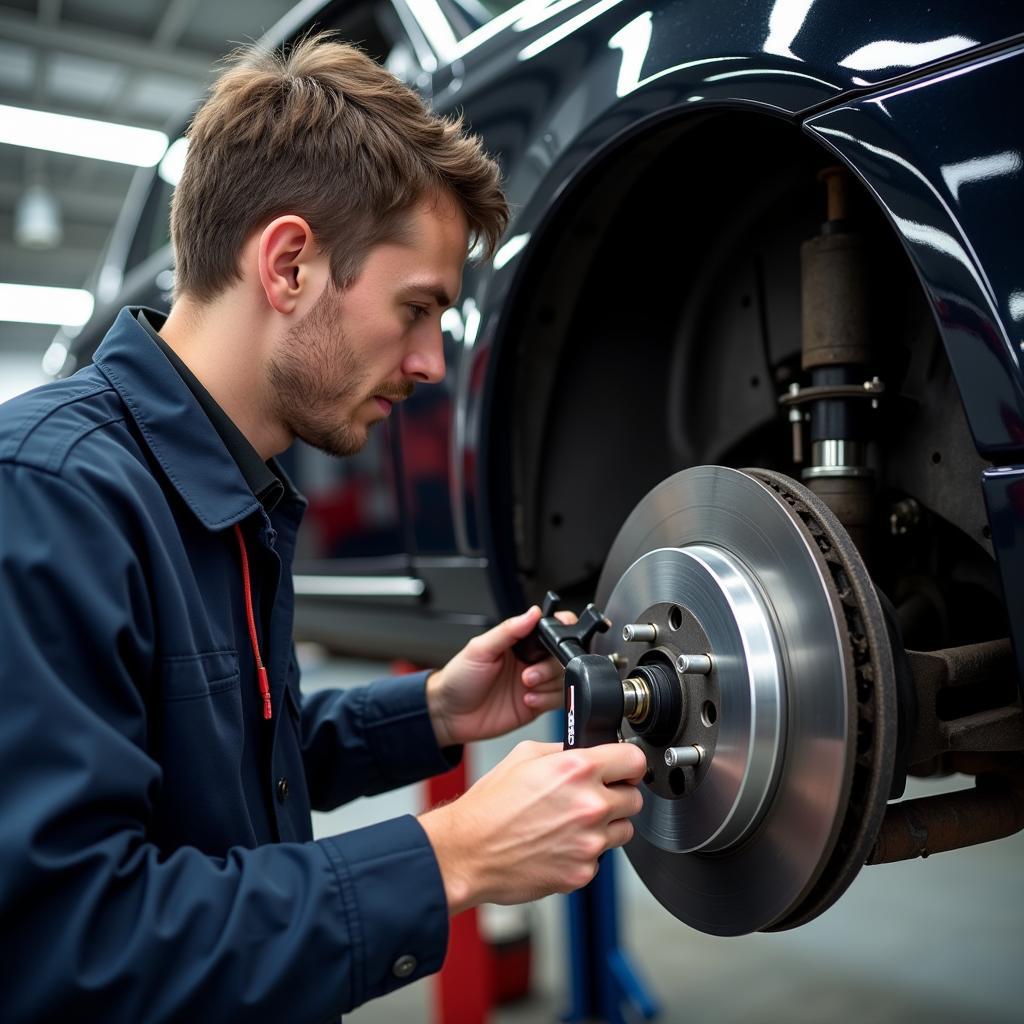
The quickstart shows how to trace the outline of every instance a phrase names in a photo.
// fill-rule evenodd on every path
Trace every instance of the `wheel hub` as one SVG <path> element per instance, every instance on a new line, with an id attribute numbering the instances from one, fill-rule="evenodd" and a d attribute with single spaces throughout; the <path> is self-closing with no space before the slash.
<path id="1" fill-rule="evenodd" d="M 628 675 L 650 663 L 666 665 L 686 711 L 671 722 L 655 722 L 661 729 L 632 726 L 625 731 L 635 733 L 655 771 L 644 807 L 635 824 L 649 842 L 668 852 L 716 851 L 738 843 L 756 825 L 777 772 L 784 734 L 782 672 L 768 609 L 749 573 L 723 548 L 697 543 L 685 548 L 659 548 L 639 558 L 622 576 L 603 609 L 617 623 L 639 605 L 649 604 L 637 621 L 656 625 L 657 640 L 647 643 L 628 643 L 622 649 Z M 698 746 L 704 752 L 699 766 L 675 767 L 666 764 L 662 751 L 669 746 Z M 713 670 L 707 674 L 679 670 L 680 655 L 710 652 Z M 671 603 L 685 594 L 685 606 Z"/>
<path id="2" fill-rule="evenodd" d="M 777 474 L 700 466 L 677 474 L 654 489 L 628 518 L 608 555 L 596 599 L 616 628 L 595 641 L 595 651 L 613 656 L 624 678 L 641 676 L 659 684 L 644 717 L 623 728 L 628 738 L 644 748 L 650 766 L 635 838 L 626 852 L 653 894 L 680 919 L 701 930 L 721 935 L 792 926 L 818 914 L 839 896 L 862 865 L 885 808 L 895 741 L 891 655 L 877 598 L 854 547 L 826 507 L 801 485 Z M 680 751 L 700 751 L 699 763 L 679 762 Z"/>

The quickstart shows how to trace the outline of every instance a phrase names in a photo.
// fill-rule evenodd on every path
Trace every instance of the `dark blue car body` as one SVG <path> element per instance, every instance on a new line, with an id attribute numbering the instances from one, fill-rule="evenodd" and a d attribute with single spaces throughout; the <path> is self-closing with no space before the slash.
<path id="1" fill-rule="evenodd" d="M 1017 2 L 842 3 L 836 0 L 525 1 L 489 19 L 479 5 L 395 0 L 393 4 L 303 6 L 271 36 L 281 42 L 310 25 L 339 26 L 403 72 L 443 112 L 461 112 L 502 164 L 514 218 L 495 261 L 467 268 L 460 304 L 444 319 L 448 377 L 402 406 L 363 460 L 317 498 L 326 463 L 307 450 L 294 453 L 292 469 L 313 500 L 298 560 L 299 632 L 346 651 L 436 662 L 488 622 L 555 587 L 586 600 L 616 531 L 637 501 L 664 476 L 692 464 L 764 465 L 792 473 L 776 437 L 786 427 L 777 402 L 799 354 L 799 245 L 822 221 L 815 172 L 830 161 L 848 169 L 856 186 L 859 215 L 878 252 L 875 322 L 893 356 L 888 379 L 898 397 L 877 438 L 885 494 L 915 497 L 932 523 L 916 554 L 895 553 L 878 575 L 894 591 L 926 576 L 944 593 L 935 647 L 1011 634 L 1024 680 L 1024 276 L 1016 231 L 1024 219 L 1024 158 L 1016 109 L 1024 78 L 1024 11 Z M 166 305 L 170 250 L 136 242 L 166 215 L 167 190 L 152 173 L 139 182 L 108 259 L 119 281 L 71 347 L 65 373 L 86 361 L 119 306 L 131 302 Z"/>

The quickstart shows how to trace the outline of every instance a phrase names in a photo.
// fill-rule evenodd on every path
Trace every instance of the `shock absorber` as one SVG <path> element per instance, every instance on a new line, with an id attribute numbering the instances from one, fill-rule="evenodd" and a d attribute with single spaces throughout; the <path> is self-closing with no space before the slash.
<path id="1" fill-rule="evenodd" d="M 805 387 L 795 383 L 779 401 L 788 408 L 793 430 L 793 461 L 804 466 L 801 477 L 832 508 L 865 558 L 874 515 L 875 481 L 868 459 L 868 445 L 874 431 L 874 412 L 885 385 L 873 374 L 877 356 L 872 343 L 868 293 L 866 249 L 862 238 L 850 229 L 846 172 L 838 167 L 828 167 L 819 176 L 827 188 L 827 218 L 820 233 L 802 244 L 802 368 L 809 382 Z M 804 443 L 804 426 L 808 428 L 810 447 L 807 453 Z"/>

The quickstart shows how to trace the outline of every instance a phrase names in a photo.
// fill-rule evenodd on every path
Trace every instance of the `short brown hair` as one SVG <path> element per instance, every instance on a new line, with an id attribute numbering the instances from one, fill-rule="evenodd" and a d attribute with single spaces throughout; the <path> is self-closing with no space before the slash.
<path id="1" fill-rule="evenodd" d="M 431 194 L 449 193 L 466 216 L 472 237 L 490 258 L 509 219 L 497 164 L 486 155 L 478 138 L 465 132 L 461 119 L 440 118 L 428 110 L 421 98 L 368 56 L 327 32 L 305 37 L 286 52 L 251 49 L 235 53 L 191 123 L 185 167 L 172 201 L 171 231 L 176 260 L 176 290 L 202 301 L 212 299 L 239 277 L 238 260 L 243 245 L 254 230 L 287 212 L 307 219 L 322 251 L 329 254 L 333 284 L 342 288 L 353 280 L 372 246 L 399 237 L 409 209 Z"/>

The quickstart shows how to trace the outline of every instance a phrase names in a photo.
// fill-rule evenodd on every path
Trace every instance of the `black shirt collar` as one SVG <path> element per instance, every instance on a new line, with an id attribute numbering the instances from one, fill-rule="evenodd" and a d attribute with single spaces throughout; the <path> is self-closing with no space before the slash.
<path id="1" fill-rule="evenodd" d="M 290 482 L 278 468 L 275 459 L 265 463 L 253 446 L 176 353 L 158 333 L 167 317 L 150 309 L 139 309 L 137 319 L 161 350 L 192 393 L 216 430 L 254 495 L 268 514 L 286 494 L 296 494 Z"/>

